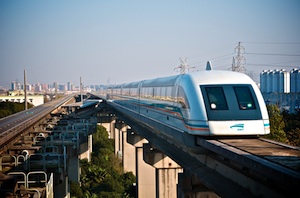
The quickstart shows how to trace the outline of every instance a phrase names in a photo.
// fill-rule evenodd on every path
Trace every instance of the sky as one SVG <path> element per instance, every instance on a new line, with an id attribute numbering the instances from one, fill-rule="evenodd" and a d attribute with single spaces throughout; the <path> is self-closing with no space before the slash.
<path id="1" fill-rule="evenodd" d="M 63 84 L 71 82 L 78 86 L 81 76 L 84 85 L 124 83 L 178 74 L 174 68 L 180 65 L 180 59 L 185 60 L 189 66 L 194 67 L 190 72 L 204 70 L 207 61 L 211 61 L 213 69 L 230 70 L 232 63 L 232 58 L 238 55 L 235 49 L 239 41 L 244 48 L 242 55 L 245 59 L 244 67 L 257 80 L 261 71 L 265 69 L 285 69 L 289 72 L 292 68 L 300 67 L 300 1 L 295 0 L 151 0 L 35 0 L 0 0 L 0 86 L 9 88 L 12 81 L 24 81 L 23 73 L 26 69 L 28 83 L 45 83 L 49 84 L 56 82 Z"/>

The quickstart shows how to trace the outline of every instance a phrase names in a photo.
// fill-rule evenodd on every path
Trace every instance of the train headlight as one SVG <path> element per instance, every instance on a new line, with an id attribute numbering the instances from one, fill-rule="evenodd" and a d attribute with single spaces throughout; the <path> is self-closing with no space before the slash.
<path id="1" fill-rule="evenodd" d="M 215 103 L 211 103 L 211 109 L 216 109 L 216 104 Z"/>

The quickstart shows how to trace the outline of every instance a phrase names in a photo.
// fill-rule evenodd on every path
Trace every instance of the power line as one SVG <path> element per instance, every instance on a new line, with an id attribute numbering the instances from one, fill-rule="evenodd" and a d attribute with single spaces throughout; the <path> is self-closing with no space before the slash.
<path id="1" fill-rule="evenodd" d="M 251 53 L 248 52 L 244 54 L 257 55 L 264 55 L 279 56 L 300 56 L 300 54 L 283 54 L 269 53 L 253 53 L 249 52 Z"/>
<path id="2" fill-rule="evenodd" d="M 262 63 L 264 64 L 256 63 L 247 63 L 246 65 L 256 66 L 263 67 L 267 66 L 280 67 L 292 67 L 290 68 L 294 67 L 298 67 L 297 66 L 293 65 L 282 65 L 274 64 L 270 64 Z"/>
<path id="3" fill-rule="evenodd" d="M 282 62 L 270 63 L 271 64 L 265 63 L 260 63 L 258 64 L 265 65 L 263 64 L 267 65 L 265 64 L 270 65 L 280 65 L 290 63 L 288 64 L 295 63 L 294 65 L 300 65 L 300 60 L 293 60 L 291 61 L 286 61 Z"/>
<path id="4" fill-rule="evenodd" d="M 276 45 L 300 45 L 300 43 L 298 42 L 244 42 L 242 43 L 255 44 L 261 44 Z"/>
<path id="5" fill-rule="evenodd" d="M 212 61 L 214 60 L 215 61 L 219 59 L 224 59 L 230 57 L 228 56 L 232 57 L 233 53 L 228 54 L 217 57 L 209 59 Z"/>
<path id="6" fill-rule="evenodd" d="M 196 66 L 200 64 L 202 64 L 206 62 L 208 60 L 214 63 L 219 62 L 223 60 L 229 59 L 228 60 L 230 59 L 228 58 L 232 58 L 233 53 L 229 53 L 231 54 L 228 54 L 216 57 L 210 58 L 207 59 L 207 57 L 204 61 L 204 59 L 202 60 L 193 62 L 188 65 L 192 66 Z"/>

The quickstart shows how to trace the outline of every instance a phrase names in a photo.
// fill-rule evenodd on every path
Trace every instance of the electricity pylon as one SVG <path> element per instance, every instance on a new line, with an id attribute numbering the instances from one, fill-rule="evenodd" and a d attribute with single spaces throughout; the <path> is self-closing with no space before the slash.
<path id="1" fill-rule="evenodd" d="M 180 74 L 184 74 L 187 73 L 188 70 L 192 68 L 196 68 L 194 67 L 192 67 L 188 66 L 187 62 L 187 58 L 184 59 L 184 60 L 181 58 L 180 57 L 181 64 L 173 69 L 175 70 L 179 69 L 180 70 Z"/>
<path id="2" fill-rule="evenodd" d="M 245 49 L 241 44 L 241 42 L 238 42 L 238 44 L 235 49 L 235 51 L 237 54 L 237 56 L 233 57 L 232 66 L 232 71 L 234 71 L 244 73 L 246 72 L 246 70 L 244 66 L 245 62 L 245 56 L 244 58 L 243 53 L 245 53 Z"/>

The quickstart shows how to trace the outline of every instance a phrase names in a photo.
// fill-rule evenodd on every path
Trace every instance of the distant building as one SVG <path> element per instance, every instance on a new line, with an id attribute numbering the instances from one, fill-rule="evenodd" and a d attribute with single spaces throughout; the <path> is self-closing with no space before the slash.
<path id="1" fill-rule="evenodd" d="M 58 90 L 61 91 L 67 91 L 67 89 L 66 85 L 62 84 L 59 84 L 58 86 Z"/>
<path id="2" fill-rule="evenodd" d="M 0 86 L 0 95 L 7 95 L 7 90 L 4 88 Z"/>
<path id="3" fill-rule="evenodd" d="M 292 113 L 295 109 L 299 109 L 300 93 L 300 71 L 298 67 L 289 72 L 283 69 L 281 70 L 265 70 L 260 73 L 260 89 L 267 104 L 277 104 L 280 108 L 288 110 Z"/>
<path id="4" fill-rule="evenodd" d="M 24 90 L 16 90 L 12 91 L 9 91 L 7 95 L 10 96 L 24 96 Z"/>
<path id="5" fill-rule="evenodd" d="M 27 92 L 28 91 L 32 91 L 32 85 L 27 84 L 26 87 Z M 24 85 L 21 85 L 21 90 L 24 90 Z"/>
<path id="6" fill-rule="evenodd" d="M 265 70 L 261 72 L 260 76 L 260 80 L 261 92 L 264 93 L 290 93 L 290 73 L 283 69 L 281 70 Z"/>
<path id="7" fill-rule="evenodd" d="M 299 68 L 295 68 L 290 72 L 291 84 L 291 93 L 299 93 L 300 91 L 300 70 Z"/>
<path id="8" fill-rule="evenodd" d="M 0 98 L 0 102 L 12 102 L 23 103 L 25 101 L 24 92 L 22 91 L 11 91 L 5 96 L 1 95 Z M 28 102 L 34 105 L 34 106 L 38 106 L 39 105 L 44 104 L 44 96 L 42 95 L 27 95 L 27 102 Z"/>
<path id="9" fill-rule="evenodd" d="M 42 87 L 40 83 L 36 83 L 34 86 L 34 92 L 42 92 Z"/>
<path id="10" fill-rule="evenodd" d="M 20 90 L 21 88 L 21 83 L 17 81 L 12 81 L 11 84 L 11 89 L 12 91 L 16 90 Z"/>
<path id="11" fill-rule="evenodd" d="M 42 90 L 47 91 L 49 91 L 49 85 L 47 84 L 41 84 L 42 88 Z"/>
<path id="12" fill-rule="evenodd" d="M 67 89 L 68 91 L 72 91 L 71 85 L 73 84 L 71 82 L 67 82 Z"/>

